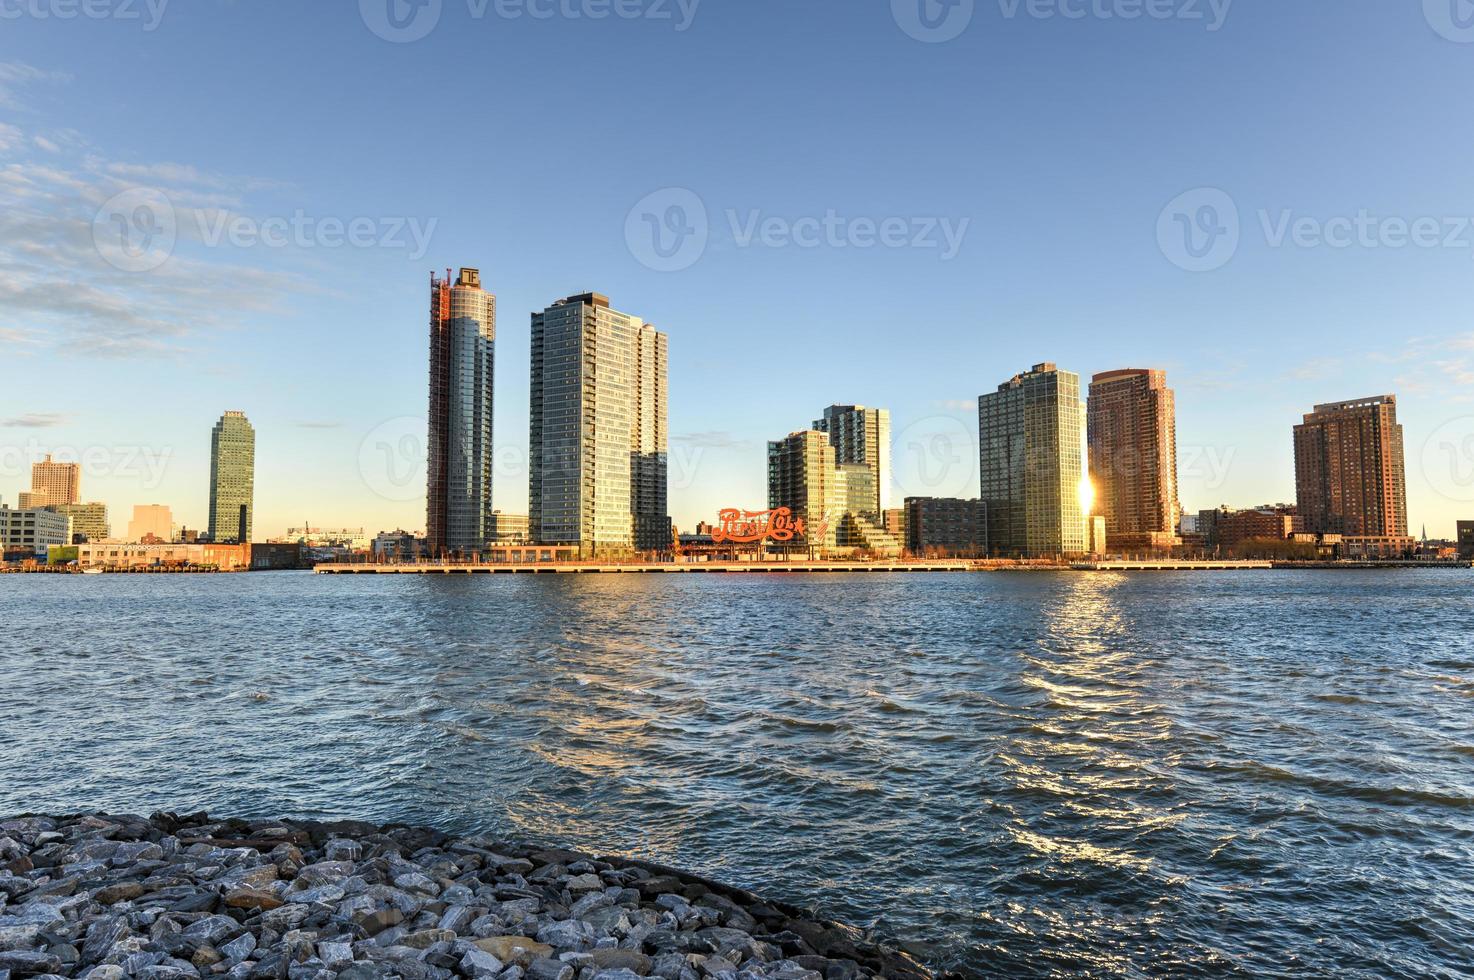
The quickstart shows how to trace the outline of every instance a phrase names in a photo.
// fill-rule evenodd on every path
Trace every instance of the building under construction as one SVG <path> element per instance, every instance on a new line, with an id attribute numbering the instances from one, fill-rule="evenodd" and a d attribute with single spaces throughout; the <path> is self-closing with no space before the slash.
<path id="1" fill-rule="evenodd" d="M 494 534 L 492 494 L 494 357 L 496 322 L 496 297 L 482 289 L 478 269 L 462 268 L 453 284 L 449 269 L 444 279 L 431 275 L 429 358 L 429 413 L 427 459 L 427 550 L 434 557 L 477 555 Z"/>

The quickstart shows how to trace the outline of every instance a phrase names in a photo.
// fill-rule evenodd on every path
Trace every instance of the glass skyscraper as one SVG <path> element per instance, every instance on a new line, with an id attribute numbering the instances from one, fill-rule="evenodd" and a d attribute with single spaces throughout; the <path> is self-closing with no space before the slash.
<path id="1" fill-rule="evenodd" d="M 250 543 L 253 524 L 254 462 L 255 435 L 254 430 L 243 412 L 227 410 L 212 430 L 209 514 L 209 534 L 211 541 L 218 543 Z"/>
<path id="2" fill-rule="evenodd" d="M 668 436 L 667 429 L 667 338 L 641 319 L 610 309 L 608 297 L 589 292 L 564 299 L 531 317 L 529 533 L 539 544 L 577 544 L 584 557 L 669 547 L 672 542 L 667 503 Z"/>
<path id="3" fill-rule="evenodd" d="M 1084 413 L 1078 374 L 1058 370 L 1053 363 L 1043 363 L 999 386 L 996 392 L 979 397 L 979 420 L 981 497 L 987 508 L 989 548 L 994 554 L 1042 557 L 1083 554 L 1088 551 L 1081 499 Z"/>
<path id="4" fill-rule="evenodd" d="M 427 548 L 433 556 L 476 555 L 492 540 L 493 388 L 496 321 L 496 298 L 482 289 L 478 269 L 462 268 L 454 284 L 431 275 L 429 410 L 427 461 Z"/>

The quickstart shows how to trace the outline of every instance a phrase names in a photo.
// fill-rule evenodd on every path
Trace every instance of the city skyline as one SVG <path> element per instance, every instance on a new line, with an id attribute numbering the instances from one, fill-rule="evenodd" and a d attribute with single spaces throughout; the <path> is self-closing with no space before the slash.
<path id="1" fill-rule="evenodd" d="M 671 359 L 671 513 L 686 526 L 736 502 L 761 502 L 765 445 L 831 401 L 888 406 L 900 447 L 973 429 L 971 400 L 1020 366 L 1050 358 L 1085 376 L 1133 364 L 1167 370 L 1178 396 L 1184 507 L 1291 499 L 1295 472 L 1286 432 L 1312 404 L 1395 391 L 1406 436 L 1412 522 L 1445 536 L 1474 503 L 1471 303 L 1470 248 L 1362 245 L 1355 220 L 1450 222 L 1468 211 L 1465 170 L 1474 135 L 1445 125 L 1461 108 L 1449 75 L 1466 69 L 1469 50 L 1433 30 L 1416 4 L 1361 4 L 1344 22 L 1297 5 L 1237 6 L 1220 32 L 1185 23 L 1041 20 L 980 9 L 969 31 L 943 45 L 908 37 L 884 3 L 841 12 L 788 6 L 761 14 L 705 4 L 687 32 L 647 22 L 467 21 L 461 9 L 416 44 L 391 44 L 367 29 L 355 11 L 262 2 L 199 17 L 176 5 L 151 33 L 124 22 L 11 20 L 0 48 L 5 102 L 2 252 L 11 272 L 0 298 L 0 344 L 28 383 L 0 396 L 0 447 L 104 454 L 85 474 L 87 495 L 125 516 L 134 502 L 170 501 L 180 522 L 202 528 L 208 465 L 195 433 L 224 407 L 245 406 L 260 430 L 256 515 L 268 535 L 304 521 L 422 527 L 423 461 L 382 452 L 427 424 L 422 385 L 425 274 L 461 262 L 479 267 L 510 315 L 496 353 L 513 366 L 529 356 L 523 314 L 593 287 L 682 331 Z M 176 213 L 174 252 L 156 269 L 116 268 L 98 252 L 94 218 L 117 193 L 162 192 Z M 1201 188 L 1221 190 L 1239 218 L 1237 243 L 1213 270 L 1191 271 L 1162 252 L 1180 226 L 1170 202 Z M 497 508 L 525 512 L 528 378 L 502 370 L 496 404 Z M 677 271 L 630 246 L 677 202 L 676 188 L 691 192 L 688 228 L 707 235 L 699 260 Z M 483 92 L 498 133 L 468 126 L 462 154 L 427 154 L 442 128 L 425 108 L 467 91 Z M 117 50 L 130 45 L 189 74 L 192 84 L 111 85 Z M 802 364 L 806 390 L 722 391 L 734 366 L 766 358 L 775 366 Z M 566 138 L 572 118 L 594 139 L 626 148 L 594 177 L 578 155 L 505 153 Z M 739 92 L 712 68 L 735 46 L 767 54 L 770 69 Z M 1003 91 L 1008 97 L 973 100 L 901 98 L 893 81 L 856 70 L 860 62 L 890 65 L 924 92 Z M 969 467 L 934 489 L 915 480 L 921 465 L 897 451 L 902 490 L 965 497 L 977 493 Z M 610 86 L 591 67 L 614 46 L 663 70 Z M 329 83 L 332 124 L 276 109 Z M 151 399 L 120 405 L 116 381 L 141 369 L 161 380 Z M 252 228 L 286 220 L 289 241 L 277 248 L 218 224 L 226 216 Z M 503 98 L 562 59 L 571 62 L 531 105 Z M 969 227 L 952 257 L 923 233 L 941 219 Z M 14 504 L 30 455 L 0 464 L 0 494 Z M 723 120 L 758 107 L 767 121 L 763 140 L 736 133 Z M 1329 232 L 1349 217 L 1353 244 L 1342 248 L 1294 229 L 1305 222 Z M 1305 83 L 1351 61 L 1373 66 L 1330 87 Z M 912 226 L 903 248 L 878 244 L 887 218 Z M 1382 129 L 1322 124 L 1372 112 L 1390 121 Z M 370 246 L 345 242 L 355 218 L 380 230 Z M 299 26 L 282 58 L 281 17 Z M 821 129 L 798 107 L 811 103 L 828 115 Z M 378 472 L 363 476 L 360 457 L 378 452 Z M 243 91 L 240 74 L 259 76 L 262 89 Z M 699 481 L 679 469 L 699 453 Z M 228 65 L 207 52 L 239 51 Z"/>
<path id="2" fill-rule="evenodd" d="M 853 476 L 847 489 L 843 478 L 845 469 L 868 471 L 861 475 L 867 482 L 861 491 L 867 498 L 885 502 L 873 473 L 890 471 L 892 448 L 881 442 L 875 465 L 854 461 L 865 459 L 879 433 L 888 433 L 890 424 L 889 410 L 836 404 L 824 410 L 823 417 L 814 421 L 808 430 L 796 429 L 792 435 L 816 432 L 822 435 L 832 458 L 828 464 L 831 474 L 825 479 L 833 484 L 824 486 L 820 492 L 829 503 L 825 511 L 840 515 L 846 514 L 845 497 L 852 499 L 856 491 Z M 664 373 L 667 356 L 665 336 L 640 319 L 608 309 L 608 300 L 600 294 L 587 293 L 560 300 L 541 314 L 533 313 L 534 324 L 548 313 L 563 309 L 596 308 L 634 325 L 628 352 L 629 367 L 644 362 L 660 366 L 644 386 L 645 396 L 633 395 L 619 415 L 632 425 L 628 447 L 638 444 L 662 446 L 668 426 L 663 392 L 669 387 Z M 1391 443 L 1376 456 L 1380 462 L 1385 455 L 1387 485 L 1381 492 L 1383 497 L 1394 502 L 1387 507 L 1397 507 L 1395 516 L 1386 519 L 1382 528 L 1395 536 L 1411 534 L 1418 530 L 1406 504 L 1405 455 L 1403 449 L 1403 428 L 1396 420 L 1397 397 L 1391 394 L 1316 404 L 1314 412 L 1302 414 L 1300 422 L 1293 426 L 1291 460 L 1296 467 L 1301 467 L 1306 456 L 1301 433 L 1315 420 L 1323 421 L 1326 413 L 1349 410 L 1370 411 L 1380 419 L 1383 414 L 1388 415 L 1393 434 L 1387 437 L 1395 442 L 1395 458 Z M 1089 519 L 1096 515 L 1109 517 L 1109 511 L 1102 503 L 1102 483 L 1093 468 L 1098 459 L 1090 454 L 1089 419 L 1089 397 L 1078 398 L 1080 493 L 1079 500 L 1072 500 L 1062 491 L 1058 499 L 1064 510 L 1062 516 L 1065 540 L 1077 543 L 1081 551 L 1087 550 L 1090 535 Z M 247 468 L 230 478 L 239 485 L 228 491 L 234 506 L 244 502 L 249 510 L 247 520 L 254 540 L 281 537 L 283 532 L 268 530 L 258 534 L 255 529 L 254 476 L 256 433 L 243 412 L 231 410 L 222 415 L 212 433 L 211 460 L 216 466 L 223 457 L 220 446 L 222 429 L 227 422 L 245 425 L 244 433 L 233 433 L 240 445 L 228 447 L 225 456 L 245 454 L 250 459 L 235 460 Z M 1165 387 L 1165 372 L 1158 369 L 1116 368 L 1093 375 L 1091 390 L 1100 382 L 1147 381 L 1146 387 L 1160 397 L 1165 396 L 1165 402 L 1151 410 L 1165 413 L 1158 421 L 1164 419 L 1170 433 L 1171 455 L 1175 456 L 1176 434 L 1176 401 L 1173 390 Z M 974 419 L 981 430 L 987 423 L 981 407 L 1012 390 L 1022 391 L 1036 374 L 1062 374 L 1066 400 L 1072 397 L 1067 392 L 1081 390 L 1080 375 L 1057 367 L 1053 362 L 1043 362 L 999 386 L 997 392 L 986 393 L 978 398 L 979 412 Z M 38 473 L 48 474 L 46 479 L 67 485 L 66 493 L 76 497 L 83 472 L 80 464 L 54 459 L 50 453 L 44 458 L 31 463 L 33 490 L 18 492 L 16 508 L 35 497 Z M 890 484 L 888 493 L 898 505 L 912 497 L 946 500 L 959 497 L 965 500 L 988 500 L 982 481 L 987 479 L 989 454 L 983 452 L 987 440 L 979 438 L 973 450 L 982 460 L 971 494 L 951 494 L 932 492 L 912 492 L 899 477 Z M 658 475 L 667 467 L 662 453 L 638 454 L 630 450 L 631 470 L 628 495 L 625 499 L 629 509 L 631 540 L 635 539 L 635 520 L 634 499 L 641 482 L 639 464 L 635 457 L 655 458 L 644 481 L 646 499 L 653 501 L 660 500 Z M 1304 475 L 1298 475 L 1287 492 L 1263 497 L 1257 502 L 1242 500 L 1220 500 L 1202 507 L 1177 502 L 1174 508 L 1179 517 L 1226 505 L 1231 510 L 1247 510 L 1268 505 L 1267 501 L 1295 501 L 1305 507 L 1306 483 Z M 1020 545 L 1013 539 L 1021 535 L 1027 540 L 1027 519 L 1023 510 L 1009 519 L 1008 509 L 994 507 L 989 517 L 993 524 L 989 531 L 994 544 L 1008 550 L 1026 551 L 1035 550 L 1026 544 Z M 103 502 L 79 503 L 74 500 L 68 504 L 50 505 L 62 507 L 80 528 L 108 526 L 108 505 Z M 769 506 L 775 506 L 772 470 L 774 446 L 782 442 L 766 442 L 767 460 L 763 472 L 766 476 L 766 485 L 757 500 L 767 499 Z M 493 509 L 488 492 L 485 543 L 495 541 L 495 514 L 519 514 L 515 510 L 496 504 Z M 665 518 L 668 524 L 688 528 L 713 518 L 714 512 L 694 514 L 684 526 L 673 516 Z M 1341 533 L 1349 525 L 1313 519 L 1317 531 L 1324 533 Z M 992 471 L 991 493 L 997 494 L 1008 481 L 1006 474 L 995 465 Z M 207 529 L 215 521 L 216 475 L 212 469 L 209 493 L 207 499 L 211 516 Z M 992 455 L 995 461 L 1018 456 L 1021 444 L 996 450 Z M 1061 486 L 1074 473 L 1075 461 L 1069 461 L 1061 472 Z M 471 273 L 476 293 L 481 293 L 477 270 L 462 268 L 462 278 Z M 427 478 L 421 506 L 429 507 L 432 494 L 430 482 Z M 1125 548 L 1158 547 L 1138 541 L 1131 535 Z M 945 467 L 944 477 L 956 467 L 965 464 L 965 459 L 959 458 Z M 1080 529 L 1078 537 L 1070 529 L 1074 523 L 1073 512 L 1078 509 Z M 1455 538 L 1457 527 L 1452 533 L 1430 535 L 1435 538 Z M 1012 528 L 1000 528 L 997 522 L 1013 520 Z M 648 534 L 640 540 L 654 546 L 654 537 Z M 945 452 L 954 454 L 958 445 L 949 444 Z M 1168 477 L 1166 484 L 1175 485 L 1181 481 Z M 1066 413 L 1062 413 L 1054 425 L 1066 425 L 1061 420 Z M 494 311 L 495 298 L 483 293 L 488 298 Z M 487 387 L 494 390 L 494 380 L 487 379 Z M 431 285 L 437 290 L 442 282 L 436 279 Z M 861 508 L 854 506 L 847 509 L 858 514 Z M 635 373 L 645 378 L 645 373 L 636 368 Z M 529 445 L 537 430 L 534 424 Z M 136 508 L 143 505 L 132 503 L 126 506 Z M 348 520 L 344 524 L 367 523 Z M 190 522 L 184 521 L 178 527 L 187 527 Z M 0 502 L 5 502 L 5 494 L 0 493 Z M 228 540 L 234 536 L 232 532 L 225 535 Z M 1026 467 L 1021 473 L 1034 472 Z M 803 504 L 794 509 L 803 512 Z M 1074 431 L 1074 425 L 1070 422 L 1069 431 Z M 1463 519 L 1455 518 L 1455 526 Z M 838 532 L 838 525 L 830 530 Z M 979 458 L 974 455 L 974 466 Z M 432 365 L 432 391 L 434 374 Z M 1168 492 L 1165 485 L 1161 492 Z"/>

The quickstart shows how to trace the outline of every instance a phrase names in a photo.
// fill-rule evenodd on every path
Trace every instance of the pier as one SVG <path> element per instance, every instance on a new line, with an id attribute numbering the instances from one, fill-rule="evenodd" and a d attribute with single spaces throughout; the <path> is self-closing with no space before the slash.
<path id="1" fill-rule="evenodd" d="M 672 563 L 582 563 L 564 562 L 376 564 L 362 563 L 333 563 L 317 565 L 314 570 L 316 574 L 383 575 L 593 574 L 769 574 L 966 572 L 984 569 L 983 563 L 968 561 L 848 562 L 828 561 L 796 561 L 792 562 L 694 562 Z"/>
<path id="2" fill-rule="evenodd" d="M 1076 563 L 1071 566 L 1072 570 L 1083 571 L 1135 572 L 1146 571 L 1219 571 L 1268 570 L 1275 567 L 1271 561 L 1211 561 L 1139 560 L 1135 561 L 1100 561 Z"/>

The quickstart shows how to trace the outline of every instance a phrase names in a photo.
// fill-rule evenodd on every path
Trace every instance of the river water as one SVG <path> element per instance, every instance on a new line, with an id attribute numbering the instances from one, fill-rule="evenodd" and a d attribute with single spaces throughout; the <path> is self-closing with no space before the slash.
<path id="1" fill-rule="evenodd" d="M 0 576 L 0 812 L 201 810 L 240 816 L 347 816 L 514 836 L 677 865 L 907 940 L 932 962 L 977 975 L 1469 976 L 1474 955 L 1474 577 L 1460 571 L 1132 575 L 1043 573 L 989 575 L 344 577 L 292 573 L 221 576 Z"/>

